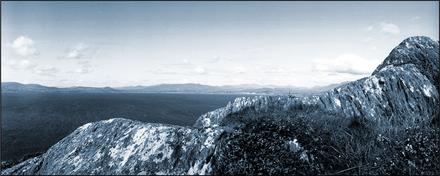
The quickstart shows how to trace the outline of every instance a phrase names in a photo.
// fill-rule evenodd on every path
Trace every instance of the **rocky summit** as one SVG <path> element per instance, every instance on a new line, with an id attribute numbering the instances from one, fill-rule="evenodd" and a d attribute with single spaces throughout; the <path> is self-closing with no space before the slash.
<path id="1" fill-rule="evenodd" d="M 259 96 L 251 98 L 239 98 L 224 107 L 202 115 L 192 127 L 184 127 L 160 124 L 145 123 L 119 118 L 85 124 L 50 148 L 46 153 L 4 170 L 1 174 L 172 174 L 368 174 L 440 174 L 439 125 L 434 122 L 439 121 L 439 42 L 426 37 L 410 37 L 399 44 L 369 77 L 345 84 L 334 89 L 317 95 L 301 97 L 283 96 Z"/>

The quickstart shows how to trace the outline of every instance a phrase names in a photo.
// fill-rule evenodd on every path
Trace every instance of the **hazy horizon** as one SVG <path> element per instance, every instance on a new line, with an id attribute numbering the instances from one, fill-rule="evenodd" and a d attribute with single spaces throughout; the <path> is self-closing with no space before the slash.
<path id="1" fill-rule="evenodd" d="M 1 84 L 8 83 L 17 83 L 26 85 L 35 84 L 48 87 L 65 88 L 81 87 L 102 88 L 106 87 L 115 88 L 133 87 L 142 86 L 148 87 L 149 86 L 171 85 L 184 85 L 193 84 L 205 86 L 212 86 L 217 87 L 215 86 L 221 87 L 234 86 L 238 87 L 243 86 L 251 86 L 269 88 L 275 87 L 278 88 L 286 87 L 303 88 L 309 89 L 307 88 L 317 88 L 335 85 L 342 84 L 346 83 L 347 81 L 343 82 L 327 84 L 325 85 L 321 85 L 309 87 L 302 86 L 288 85 L 280 85 L 260 84 L 235 84 L 215 85 L 211 85 L 196 83 L 190 83 L 192 82 L 184 83 L 163 83 L 148 85 L 137 85 L 117 86 L 86 86 L 80 85 L 62 86 L 48 85 L 36 83 L 25 83 L 13 81 L 2 81 Z"/>
<path id="2" fill-rule="evenodd" d="M 161 2 L 2 2 L 1 11 L 1 48 L 1 82 L 14 82 L 59 87 L 83 86 L 90 87 L 103 87 L 146 86 L 162 84 L 180 84 L 191 83 L 216 86 L 249 84 L 306 87 L 322 86 L 360 79 L 369 75 L 401 41 L 410 36 L 426 36 L 439 41 L 439 2 L 317 2 L 173 2 Z"/>

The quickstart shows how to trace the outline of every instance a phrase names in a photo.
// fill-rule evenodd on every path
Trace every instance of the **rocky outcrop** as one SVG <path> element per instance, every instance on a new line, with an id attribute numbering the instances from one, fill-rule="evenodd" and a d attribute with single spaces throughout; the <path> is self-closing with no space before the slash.
<path id="1" fill-rule="evenodd" d="M 5 170 L 1 174 L 239 174 L 338 174 L 342 173 L 369 174 L 439 174 L 439 159 L 435 157 L 439 154 L 437 127 L 430 125 L 439 112 L 438 76 L 439 72 L 439 43 L 425 37 L 412 37 L 405 40 L 395 48 L 380 66 L 370 76 L 317 95 L 302 97 L 274 96 L 261 96 L 249 98 L 239 98 L 224 107 L 202 115 L 192 128 L 158 124 L 149 124 L 123 119 L 114 119 L 87 124 L 80 127 L 71 134 L 53 146 L 43 155 L 31 159 Z"/>
<path id="2" fill-rule="evenodd" d="M 207 166 L 197 171 L 192 168 L 193 162 L 208 154 L 207 149 L 210 145 L 213 145 L 212 136 L 215 135 L 208 130 L 195 130 L 183 127 L 169 125 L 146 123 L 119 118 L 86 124 L 78 128 L 71 134 L 50 148 L 47 152 L 40 156 L 26 161 L 18 165 L 3 172 L 2 174 L 41 174 L 45 175 L 54 174 L 159 174 L 167 174 L 198 173 L 203 174 L 209 171 Z"/>

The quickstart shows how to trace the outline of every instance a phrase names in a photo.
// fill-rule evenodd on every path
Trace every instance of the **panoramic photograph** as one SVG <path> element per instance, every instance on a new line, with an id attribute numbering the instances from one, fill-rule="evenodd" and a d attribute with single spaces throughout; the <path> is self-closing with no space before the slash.
<path id="1" fill-rule="evenodd" d="M 439 1 L 152 1 L 1 1 L 1 136 L 0 160 L 1 175 L 440 175 L 440 110 Z"/>

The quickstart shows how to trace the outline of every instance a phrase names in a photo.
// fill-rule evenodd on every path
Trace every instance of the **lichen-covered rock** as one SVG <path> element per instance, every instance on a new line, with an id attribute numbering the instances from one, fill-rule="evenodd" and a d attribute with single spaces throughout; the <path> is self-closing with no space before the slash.
<path id="1" fill-rule="evenodd" d="M 380 66 L 370 76 L 313 96 L 298 97 L 278 96 L 262 96 L 243 98 L 238 98 L 224 107 L 202 115 L 192 128 L 158 124 L 149 124 L 123 119 L 115 119 L 87 124 L 80 127 L 71 134 L 53 146 L 43 155 L 31 159 L 5 170 L 1 174 L 339 174 L 343 173 L 360 174 L 440 174 L 439 167 L 439 141 L 438 128 L 430 123 L 439 115 L 438 77 L 439 73 L 439 43 L 425 37 L 412 37 L 405 40 L 395 48 Z"/>
<path id="2" fill-rule="evenodd" d="M 194 169 L 194 161 L 203 157 L 209 152 L 206 146 L 212 145 L 210 142 L 213 131 L 191 129 L 183 127 L 168 125 L 145 123 L 119 118 L 93 123 L 89 123 L 82 126 L 53 146 L 43 155 L 29 160 L 1 173 L 4 174 L 41 174 L 45 175 L 54 174 L 152 174 L 181 174 L 190 171 L 196 173 L 203 174 L 209 171 L 207 167 Z"/>
<path id="3" fill-rule="evenodd" d="M 385 67 L 392 66 L 398 66 L 408 64 L 412 64 L 434 84 L 438 85 L 439 83 L 435 81 L 439 74 L 439 63 L 440 61 L 438 56 L 439 54 L 439 42 L 430 39 L 429 37 L 420 36 L 418 37 L 411 37 L 406 39 L 402 42 L 395 48 L 391 52 L 381 65 L 379 65 L 373 73 L 374 75 Z"/>

